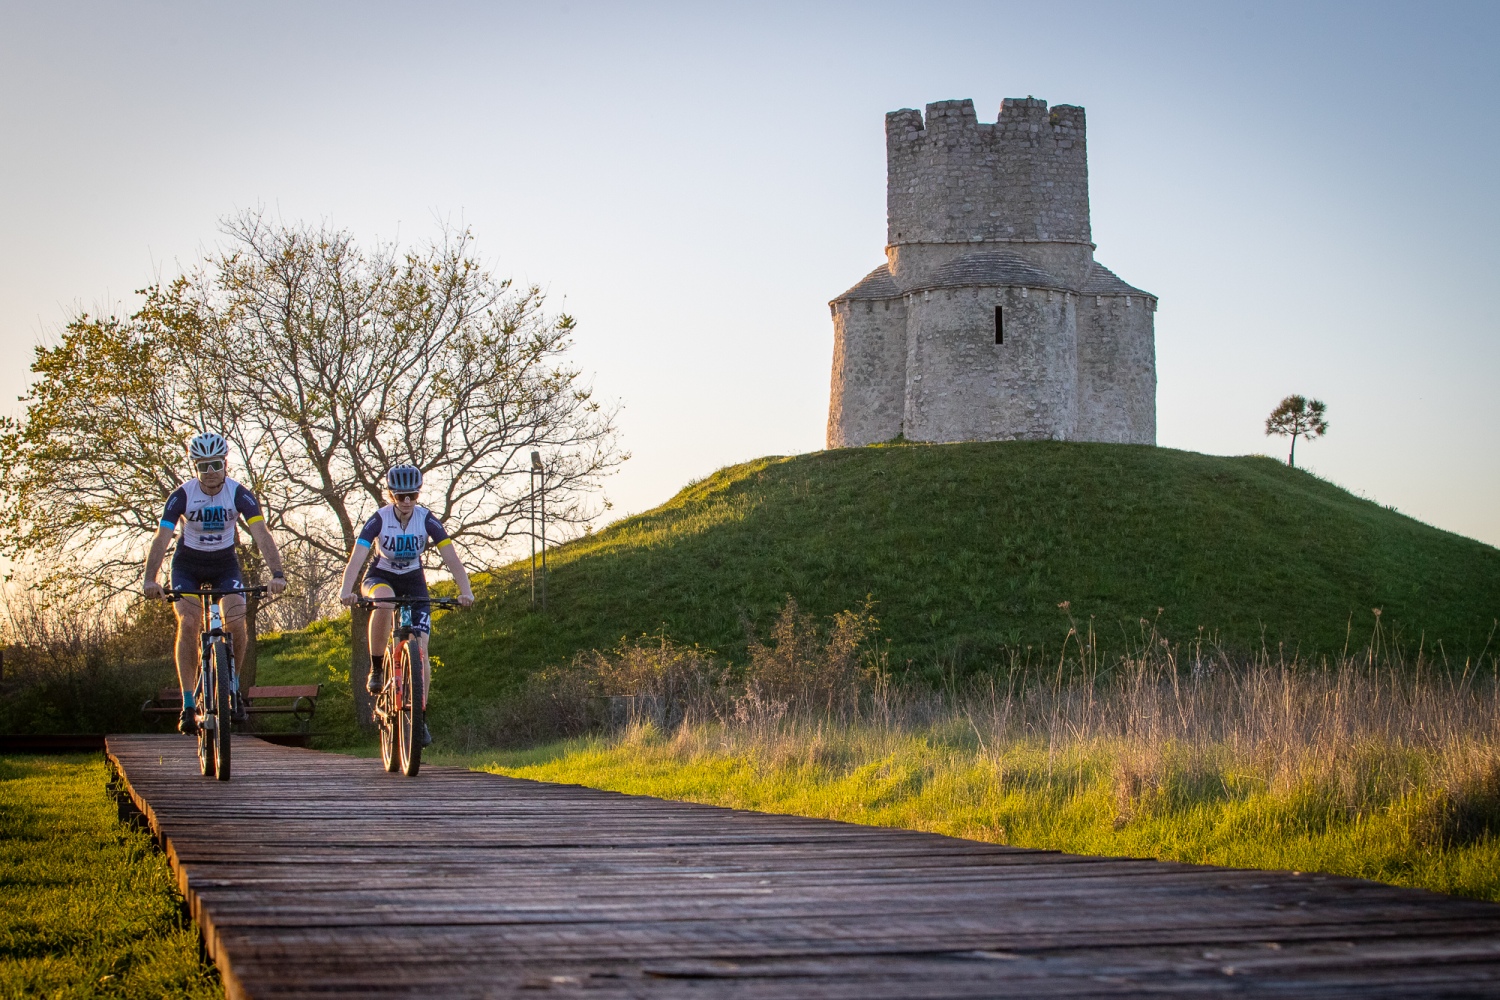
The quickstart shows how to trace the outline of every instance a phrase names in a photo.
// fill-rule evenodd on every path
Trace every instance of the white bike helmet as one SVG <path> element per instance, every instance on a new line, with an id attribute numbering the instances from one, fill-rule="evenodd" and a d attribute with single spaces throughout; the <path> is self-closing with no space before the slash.
<path id="1" fill-rule="evenodd" d="M 189 457 L 194 462 L 210 459 L 227 457 L 228 451 L 228 443 L 222 435 L 209 431 L 205 431 L 196 435 L 189 440 L 187 447 Z"/>
<path id="2" fill-rule="evenodd" d="M 393 493 L 414 493 L 420 490 L 423 482 L 422 471 L 413 465 L 401 464 L 390 468 L 386 475 L 386 488 Z"/>

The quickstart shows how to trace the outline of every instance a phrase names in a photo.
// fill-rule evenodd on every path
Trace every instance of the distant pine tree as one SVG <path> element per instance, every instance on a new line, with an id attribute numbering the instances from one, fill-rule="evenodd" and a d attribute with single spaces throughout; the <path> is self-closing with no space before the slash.
<path id="1" fill-rule="evenodd" d="M 1300 436 L 1310 439 L 1321 437 L 1327 432 L 1329 425 L 1325 418 L 1326 404 L 1320 400 L 1311 400 L 1301 395 L 1294 394 L 1284 398 L 1266 419 L 1265 430 L 1266 435 L 1290 435 L 1292 440 L 1288 461 L 1288 467 L 1294 467 L 1295 448 L 1296 440 Z"/>

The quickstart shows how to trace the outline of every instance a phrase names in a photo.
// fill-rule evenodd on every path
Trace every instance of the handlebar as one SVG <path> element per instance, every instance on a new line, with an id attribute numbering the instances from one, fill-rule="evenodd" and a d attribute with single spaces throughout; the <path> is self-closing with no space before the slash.
<path id="1" fill-rule="evenodd" d="M 264 594 L 268 588 L 263 586 L 230 590 L 214 590 L 210 589 L 188 590 L 181 590 L 165 589 L 162 594 L 167 601 L 174 601 L 186 597 L 203 597 L 215 599 L 230 596 L 241 596 L 249 594 Z"/>
<path id="2" fill-rule="evenodd" d="M 424 604 L 436 607 L 461 607 L 459 599 L 453 598 L 430 597 L 426 598 L 362 598 L 356 602 L 358 606 L 366 608 L 373 608 L 377 606 L 389 606 L 394 607 Z"/>

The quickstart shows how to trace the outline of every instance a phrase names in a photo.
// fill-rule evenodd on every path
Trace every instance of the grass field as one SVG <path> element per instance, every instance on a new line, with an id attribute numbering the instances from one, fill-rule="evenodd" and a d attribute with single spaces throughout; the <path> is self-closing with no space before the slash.
<path id="1" fill-rule="evenodd" d="M 1319 671 L 1264 664 L 1185 679 L 1155 661 L 1124 670 L 1112 678 L 916 700 L 868 709 L 857 722 L 795 721 L 743 705 L 729 721 L 685 725 L 669 733 L 638 724 L 615 736 L 586 738 L 522 752 L 479 754 L 458 761 L 502 774 L 735 807 L 929 831 L 1020 846 L 1096 855 L 1147 857 L 1250 868 L 1322 871 L 1500 901 L 1500 687 L 1495 678 L 1409 677 L 1347 664 L 1334 671 Z"/>
<path id="2" fill-rule="evenodd" d="M 1435 529 L 1267 457 L 1226 458 L 1160 448 L 1051 442 L 872 447 L 760 460 L 721 470 L 655 509 L 553 550 L 547 612 L 531 612 L 523 563 L 479 576 L 475 610 L 436 616 L 433 724 L 439 733 L 454 720 L 504 698 L 542 666 L 567 663 L 578 653 L 656 631 L 743 662 L 747 622 L 762 632 L 790 594 L 806 612 L 825 618 L 872 599 L 892 669 L 928 681 L 985 670 L 1027 646 L 1054 656 L 1074 620 L 1107 650 L 1121 651 L 1139 641 L 1145 621 L 1176 643 L 1206 638 L 1230 650 L 1336 655 L 1367 640 L 1379 608 L 1386 642 L 1458 668 L 1479 658 L 1500 615 L 1500 550 Z M 347 663 L 337 622 L 271 640 L 263 648 L 262 679 L 321 680 L 347 692 Z"/>
<path id="3" fill-rule="evenodd" d="M 98 755 L 56 756 L 0 756 L 0 996 L 64 998 L 222 998 L 216 972 L 200 960 L 197 931 L 186 917 L 166 861 L 144 834 L 118 822 L 115 804 L 106 791 L 107 769 Z"/>

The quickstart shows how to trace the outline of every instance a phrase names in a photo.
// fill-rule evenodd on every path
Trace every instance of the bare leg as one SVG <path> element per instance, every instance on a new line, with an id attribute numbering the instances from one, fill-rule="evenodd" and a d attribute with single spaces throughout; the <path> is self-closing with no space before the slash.
<path id="1" fill-rule="evenodd" d="M 372 654 L 384 655 L 390 637 L 394 616 L 394 607 L 376 604 L 371 610 L 368 629 L 368 645 Z M 367 596 L 374 599 L 390 600 L 394 598 L 394 590 L 387 584 L 376 584 L 368 589 Z"/>
<path id="2" fill-rule="evenodd" d="M 186 697 L 196 688 L 200 656 L 201 608 L 197 601 L 183 597 L 172 604 L 178 621 L 175 655 L 176 666 L 180 687 Z"/>

